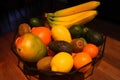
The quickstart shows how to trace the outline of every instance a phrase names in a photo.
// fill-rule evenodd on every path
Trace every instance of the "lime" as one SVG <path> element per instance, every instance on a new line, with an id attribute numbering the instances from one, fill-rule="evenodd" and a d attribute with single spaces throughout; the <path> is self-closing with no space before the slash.
<path id="1" fill-rule="evenodd" d="M 35 27 L 38 26 L 43 26 L 44 24 L 42 20 L 36 17 L 34 17 L 30 19 L 30 25 Z"/>

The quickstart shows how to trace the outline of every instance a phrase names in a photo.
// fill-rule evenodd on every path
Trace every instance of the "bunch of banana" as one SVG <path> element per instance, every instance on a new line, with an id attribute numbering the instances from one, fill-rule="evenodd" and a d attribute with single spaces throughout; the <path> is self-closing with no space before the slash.
<path id="1" fill-rule="evenodd" d="M 60 25 L 64 26 L 68 28 L 71 28 L 69 27 L 75 24 L 81 24 L 79 25 L 85 24 L 89 22 L 94 19 L 97 14 L 98 14 L 97 10 L 95 10 L 100 4 L 100 2 L 98 1 L 88 1 L 90 2 L 86 2 L 78 5 L 63 9 L 57 11 L 53 13 L 45 13 L 45 17 L 46 17 L 49 23 L 52 27 L 55 26 Z"/>

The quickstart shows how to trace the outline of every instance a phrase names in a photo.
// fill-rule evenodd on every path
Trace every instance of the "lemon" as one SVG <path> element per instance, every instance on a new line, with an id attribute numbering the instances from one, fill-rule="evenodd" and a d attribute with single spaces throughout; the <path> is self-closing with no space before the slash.
<path id="1" fill-rule="evenodd" d="M 59 25 L 61 26 L 56 26 L 52 27 L 51 32 L 52 32 L 52 36 L 54 40 L 61 40 L 66 41 L 70 43 L 72 40 L 69 30 L 64 26 L 63 26 Z"/>
<path id="2" fill-rule="evenodd" d="M 73 59 L 71 55 L 69 53 L 65 52 L 61 52 L 57 53 L 52 59 L 51 62 L 51 71 L 62 72 L 70 72 L 73 66 Z"/>

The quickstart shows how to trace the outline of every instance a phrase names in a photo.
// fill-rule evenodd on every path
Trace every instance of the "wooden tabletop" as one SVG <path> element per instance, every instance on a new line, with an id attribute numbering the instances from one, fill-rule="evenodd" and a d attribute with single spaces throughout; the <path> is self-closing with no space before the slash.
<path id="1" fill-rule="evenodd" d="M 92 76 L 91 76 L 84 80 L 120 80 L 120 57 L 119 59 L 120 55 L 120 41 L 118 41 L 114 39 L 107 36 L 105 49 L 104 54 L 104 55 L 101 61 L 99 61 L 99 64 L 97 64 L 93 73 Z M 13 33 L 11 31 L 11 33 L 1 36 L 0 37 L 0 80 L 28 80 L 27 78 L 20 69 L 17 65 L 18 61 L 17 57 L 14 55 L 10 48 L 13 37 Z M 37 80 L 37 79 L 33 77 L 29 77 L 29 79 L 33 80 Z M 49 80 L 53 80 L 51 79 L 46 79 Z M 42 80 L 41 78 L 40 80 Z"/>

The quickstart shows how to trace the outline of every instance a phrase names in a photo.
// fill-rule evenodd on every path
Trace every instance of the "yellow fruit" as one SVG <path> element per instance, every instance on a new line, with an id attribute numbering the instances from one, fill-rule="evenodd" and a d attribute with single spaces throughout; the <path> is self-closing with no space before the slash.
<path id="1" fill-rule="evenodd" d="M 66 27 L 62 26 L 53 26 L 51 30 L 53 39 L 56 40 L 61 40 L 66 41 L 70 43 L 72 39 L 69 31 Z"/>
<path id="2" fill-rule="evenodd" d="M 37 68 L 38 70 L 42 70 L 46 71 L 50 70 L 51 66 L 50 65 L 51 59 L 52 61 L 52 56 L 47 56 L 45 57 L 44 57 L 37 62 Z"/>
<path id="3" fill-rule="evenodd" d="M 75 19 L 76 21 L 77 18 L 81 18 L 81 17 L 89 15 L 88 16 L 91 14 L 96 14 L 98 12 L 95 10 L 89 10 L 87 11 L 86 11 L 74 14 L 66 16 L 58 17 L 54 17 L 48 16 L 47 18 L 51 19 L 53 21 L 73 21 Z"/>
<path id="4" fill-rule="evenodd" d="M 63 9 L 57 11 L 53 13 L 48 13 L 49 16 L 65 16 L 77 13 L 86 11 L 95 9 L 100 5 L 100 1 L 88 1 L 90 2 L 86 2 L 75 6 Z"/>
<path id="5" fill-rule="evenodd" d="M 70 72 L 73 66 L 73 60 L 72 55 L 68 54 L 70 53 L 64 52 L 60 52 L 58 53 L 52 58 L 51 63 L 51 69 L 52 71 L 61 72 Z"/>
<path id="6" fill-rule="evenodd" d="M 96 10 L 89 10 L 89 11 L 84 11 L 84 12 L 79 13 L 76 15 L 76 14 L 70 15 L 70 16 L 65 16 L 65 17 L 54 17 L 52 18 L 53 20 L 50 19 L 49 17 L 47 19 L 49 21 L 50 25 L 62 25 L 65 26 L 65 27 L 70 28 L 72 25 L 79 24 L 79 25 L 82 25 L 87 23 L 93 20 L 98 13 L 97 12 Z M 78 15 L 79 14 L 79 15 Z"/>

